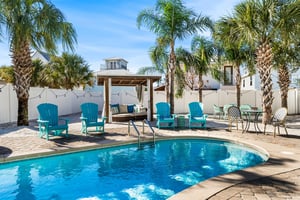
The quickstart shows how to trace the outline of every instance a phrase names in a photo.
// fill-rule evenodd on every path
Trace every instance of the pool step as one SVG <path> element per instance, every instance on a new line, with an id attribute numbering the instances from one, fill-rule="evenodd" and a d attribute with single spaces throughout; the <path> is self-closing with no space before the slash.
<path id="1" fill-rule="evenodd" d="M 155 147 L 155 143 L 152 141 L 151 142 L 147 141 L 148 142 L 140 142 L 138 146 L 138 149 L 141 150 L 148 148 L 154 148 Z"/>

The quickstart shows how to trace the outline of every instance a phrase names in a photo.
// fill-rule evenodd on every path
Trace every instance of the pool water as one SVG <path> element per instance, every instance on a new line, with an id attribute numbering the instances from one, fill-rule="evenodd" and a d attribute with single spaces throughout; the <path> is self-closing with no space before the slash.
<path id="1" fill-rule="evenodd" d="M 76 153 L 62 155 L 9 163 L 0 165 L 0 198 L 8 200 L 12 199 L 21 200 L 44 199 L 67 200 L 78 199 L 82 200 L 89 199 L 140 199 L 165 199 L 189 187 L 212 177 L 259 164 L 265 162 L 267 157 L 247 147 L 219 140 L 195 139 L 176 139 L 174 140 L 164 140 L 156 142 L 155 147 L 145 146 L 142 150 L 138 150 L 137 145 L 126 145 Z"/>

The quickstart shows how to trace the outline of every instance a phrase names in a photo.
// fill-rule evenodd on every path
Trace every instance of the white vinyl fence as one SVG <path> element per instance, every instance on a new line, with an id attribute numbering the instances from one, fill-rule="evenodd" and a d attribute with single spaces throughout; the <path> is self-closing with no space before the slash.
<path id="1" fill-rule="evenodd" d="M 30 88 L 29 107 L 29 120 L 33 120 L 37 119 L 38 115 L 36 107 L 41 103 L 52 103 L 58 105 L 59 111 L 59 115 L 66 115 L 78 113 L 80 112 L 80 105 L 85 102 L 93 102 L 99 104 L 99 111 L 102 111 L 103 105 L 103 91 L 99 91 L 95 92 L 91 91 L 75 90 L 67 90 L 43 88 L 32 87 Z M 17 122 L 17 101 L 16 94 L 11 84 L 4 85 L 0 85 L 0 124 L 13 122 Z M 225 104 L 236 102 L 236 94 L 234 90 L 226 90 L 228 91 L 220 90 L 205 90 L 203 93 L 203 97 L 204 113 L 213 114 L 213 104 L 221 106 Z M 130 104 L 137 104 L 138 102 L 137 96 L 134 89 L 120 89 L 120 87 L 112 89 L 111 103 Z M 185 91 L 183 97 L 179 99 L 175 98 L 175 113 L 188 113 L 188 103 L 194 101 L 198 101 L 198 91 Z M 289 91 L 288 104 L 288 110 L 289 114 L 300 114 L 300 89 L 292 89 Z M 261 107 L 261 91 L 242 91 L 241 98 L 241 104 L 249 104 L 257 107 Z M 153 94 L 154 112 L 156 112 L 155 103 L 162 101 L 166 101 L 165 91 L 155 91 Z M 280 107 L 280 91 L 274 91 L 273 111 Z M 146 91 L 145 93 L 144 100 L 148 99 Z M 147 101 L 144 101 L 144 106 L 147 107 Z"/>

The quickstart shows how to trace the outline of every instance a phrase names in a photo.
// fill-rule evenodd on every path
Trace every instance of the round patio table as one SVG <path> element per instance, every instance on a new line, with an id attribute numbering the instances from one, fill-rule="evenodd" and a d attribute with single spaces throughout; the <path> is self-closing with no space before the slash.
<path id="1" fill-rule="evenodd" d="M 247 119 L 246 127 L 245 128 L 243 132 L 249 132 L 249 130 L 251 122 L 252 122 L 256 133 L 262 132 L 259 127 L 258 125 L 259 117 L 262 113 L 263 111 L 260 109 L 253 109 L 249 110 L 245 110 L 242 112 L 246 113 Z"/>

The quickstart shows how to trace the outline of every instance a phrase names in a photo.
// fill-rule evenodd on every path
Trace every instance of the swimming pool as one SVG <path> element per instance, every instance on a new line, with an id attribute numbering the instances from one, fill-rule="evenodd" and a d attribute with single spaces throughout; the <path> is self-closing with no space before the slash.
<path id="1" fill-rule="evenodd" d="M 258 152 L 245 146 L 220 140 L 202 139 L 175 139 L 157 141 L 155 147 L 145 146 L 142 150 L 138 150 L 136 144 L 125 145 L 69 154 L 15 162 L 0 165 L 0 195 L 2 199 L 15 199 L 19 200 L 44 199 L 122 199 L 165 199 L 199 182 L 215 176 L 263 163 L 268 158 L 263 154 Z"/>

